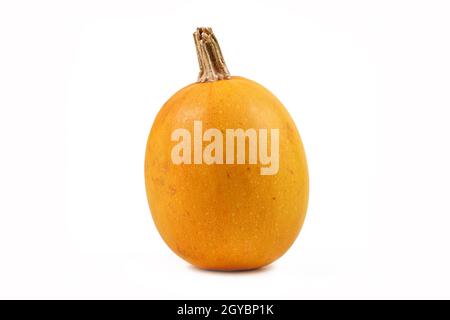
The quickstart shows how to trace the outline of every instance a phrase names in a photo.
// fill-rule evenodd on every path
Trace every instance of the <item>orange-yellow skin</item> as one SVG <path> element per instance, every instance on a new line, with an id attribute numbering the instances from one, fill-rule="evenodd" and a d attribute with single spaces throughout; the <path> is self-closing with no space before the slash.
<path id="1" fill-rule="evenodd" d="M 302 143 L 295 125 L 287 111 L 277 98 L 261 85 L 240 76 L 227 80 L 192 84 L 179 91 L 168 100 L 157 116 L 148 139 L 145 162 L 145 178 L 147 194 L 153 219 L 163 239 L 176 254 L 197 267 L 215 270 L 242 270 L 258 268 L 269 264 L 284 254 L 295 240 L 302 226 L 307 209 L 309 185 L 306 159 Z M 178 128 L 187 128 L 192 134 L 194 120 L 203 120 L 203 132 L 209 128 L 221 129 L 280 128 L 279 151 L 279 172 L 274 175 L 260 175 L 260 164 L 172 164 L 171 151 L 176 142 L 171 141 L 171 132 Z"/>

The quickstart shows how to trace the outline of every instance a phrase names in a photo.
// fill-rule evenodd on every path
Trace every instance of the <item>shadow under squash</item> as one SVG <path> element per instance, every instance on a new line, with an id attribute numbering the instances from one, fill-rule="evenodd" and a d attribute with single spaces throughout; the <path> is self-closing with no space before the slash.
<path id="1" fill-rule="evenodd" d="M 259 274 L 269 272 L 273 269 L 272 265 L 265 266 L 260 268 L 243 270 L 221 270 L 203 269 L 192 265 L 188 265 L 188 268 L 196 272 L 209 273 L 213 274 L 228 275 L 248 275 Z"/>

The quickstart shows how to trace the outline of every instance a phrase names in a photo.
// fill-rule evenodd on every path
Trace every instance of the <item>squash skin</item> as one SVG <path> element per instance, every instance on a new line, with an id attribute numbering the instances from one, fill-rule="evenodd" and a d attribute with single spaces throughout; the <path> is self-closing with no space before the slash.
<path id="1" fill-rule="evenodd" d="M 157 115 L 148 138 L 145 159 L 145 181 L 148 201 L 155 224 L 162 238 L 177 255 L 199 268 L 224 271 L 256 269 L 272 263 L 286 252 L 296 239 L 304 222 L 308 203 L 309 181 L 306 157 L 301 139 L 294 123 L 287 111 L 278 99 L 264 87 L 240 76 L 225 80 L 192 84 L 180 90 L 167 101 Z M 260 164 L 190 164 L 174 165 L 171 160 L 171 150 L 175 142 L 171 142 L 171 132 L 178 128 L 186 128 L 192 131 L 193 120 L 202 120 L 204 129 L 215 128 L 222 130 L 229 128 L 280 128 L 279 153 L 279 172 L 274 175 L 260 175 Z"/>

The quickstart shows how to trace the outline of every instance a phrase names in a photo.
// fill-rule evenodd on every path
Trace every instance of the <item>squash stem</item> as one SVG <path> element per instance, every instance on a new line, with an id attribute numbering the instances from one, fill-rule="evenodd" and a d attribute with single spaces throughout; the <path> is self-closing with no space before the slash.
<path id="1" fill-rule="evenodd" d="M 196 46 L 197 54 L 200 70 L 197 82 L 210 82 L 219 80 L 230 79 L 231 77 L 225 62 L 217 40 L 211 28 L 200 27 L 193 33 Z"/>

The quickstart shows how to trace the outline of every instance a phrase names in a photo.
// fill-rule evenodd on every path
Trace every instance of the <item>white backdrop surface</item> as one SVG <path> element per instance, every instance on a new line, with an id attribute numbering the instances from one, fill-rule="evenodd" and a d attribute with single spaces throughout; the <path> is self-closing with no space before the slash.
<path id="1" fill-rule="evenodd" d="M 109 1 L 0 1 L 0 298 L 192 298 L 307 299 L 318 298 L 450 298 L 450 205 L 449 198 L 450 184 L 450 58 L 450 3 L 443 1 Z M 145 195 L 143 165 L 146 139 L 155 115 L 166 100 L 180 88 L 196 80 L 198 69 L 192 33 L 197 26 L 213 26 L 231 73 L 252 79 L 272 90 L 286 106 L 298 126 L 306 148 L 311 178 L 310 205 L 302 233 L 287 254 L 268 268 L 253 272 L 231 273 L 207 272 L 193 268 L 174 255 L 164 244 L 152 222 Z"/>

